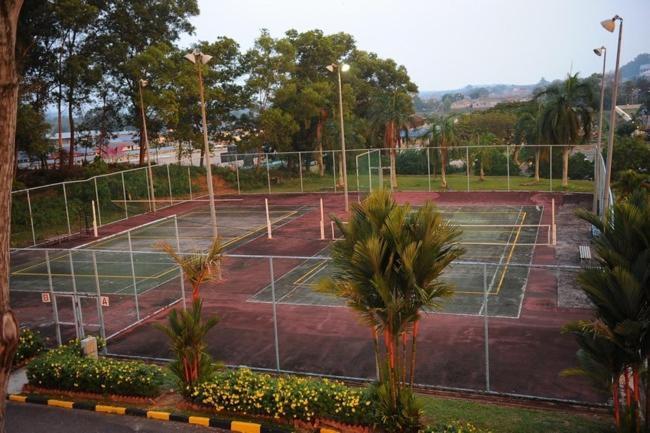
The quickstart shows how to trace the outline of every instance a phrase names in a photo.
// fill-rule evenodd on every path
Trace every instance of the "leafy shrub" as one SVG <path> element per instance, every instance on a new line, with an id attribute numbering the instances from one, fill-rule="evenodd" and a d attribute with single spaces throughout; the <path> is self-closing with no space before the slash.
<path id="1" fill-rule="evenodd" d="M 325 379 L 319 380 L 293 376 L 274 377 L 267 374 L 254 373 L 248 369 L 240 369 L 218 372 L 211 379 L 196 386 L 190 395 L 196 403 L 212 406 L 218 411 L 244 414 L 269 416 L 280 419 L 310 421 L 319 418 L 329 419 L 352 424 L 373 424 L 372 415 L 374 411 L 367 391 L 348 387 L 342 383 Z"/>
<path id="2" fill-rule="evenodd" d="M 569 156 L 568 178 L 574 180 L 593 179 L 594 165 L 592 161 L 587 160 L 584 154 L 580 152 L 577 152 Z M 552 174 L 554 179 L 562 179 L 562 149 L 559 147 L 554 147 L 552 153 Z M 547 155 L 540 163 L 540 175 L 544 178 L 548 178 L 550 169 Z"/>
<path id="3" fill-rule="evenodd" d="M 163 370 L 159 367 L 136 361 L 122 361 L 106 358 L 92 359 L 83 357 L 80 343 L 75 340 L 67 345 L 48 351 L 31 361 L 27 367 L 27 377 L 31 385 L 45 388 L 99 393 L 149 397 L 158 395 L 164 378 Z"/>
<path id="4" fill-rule="evenodd" d="M 505 152 L 505 148 L 488 148 L 486 149 L 482 149 L 484 161 L 484 171 L 486 176 L 505 176 L 508 174 L 508 170 L 511 176 L 517 176 L 520 172 L 519 168 L 512 157 L 512 155 L 508 158 Z M 475 160 L 473 163 L 473 171 L 475 175 L 479 175 L 480 168 L 479 161 Z M 508 162 L 510 166 L 508 169 Z"/>
<path id="5" fill-rule="evenodd" d="M 428 426 L 421 431 L 423 433 L 491 433 L 490 431 L 481 429 L 468 422 L 453 421 L 448 423 L 440 424 L 433 426 Z"/>
<path id="6" fill-rule="evenodd" d="M 39 354 L 45 350 L 45 346 L 44 341 L 38 332 L 25 327 L 24 329 L 21 329 L 18 346 L 13 363 L 18 364 Z"/>
<path id="7" fill-rule="evenodd" d="M 370 399 L 376 402 L 374 420 L 375 418 L 375 427 L 381 431 L 392 432 L 412 433 L 419 432 L 422 426 L 421 421 L 421 408 L 413 393 L 409 388 L 403 387 L 397 389 L 397 404 L 393 403 L 391 399 L 390 389 L 387 383 L 373 384 L 369 389 L 370 395 Z"/>

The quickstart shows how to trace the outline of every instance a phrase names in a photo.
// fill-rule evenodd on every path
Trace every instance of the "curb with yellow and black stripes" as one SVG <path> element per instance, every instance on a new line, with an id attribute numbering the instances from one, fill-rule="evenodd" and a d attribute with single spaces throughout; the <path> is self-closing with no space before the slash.
<path id="1" fill-rule="evenodd" d="M 27 395 L 11 394 L 7 396 L 8 400 L 15 402 L 30 403 L 70 409 L 77 409 L 119 415 L 127 415 L 165 421 L 172 421 L 209 427 L 213 427 L 230 430 L 234 432 L 247 433 L 286 433 L 287 430 L 277 427 L 249 422 L 230 420 L 214 417 L 191 416 L 182 414 L 136 408 L 97 404 L 86 402 L 77 402 L 54 399 L 50 399 L 46 397 L 37 395 Z M 321 433 L 338 433 L 338 432 L 321 428 Z"/>

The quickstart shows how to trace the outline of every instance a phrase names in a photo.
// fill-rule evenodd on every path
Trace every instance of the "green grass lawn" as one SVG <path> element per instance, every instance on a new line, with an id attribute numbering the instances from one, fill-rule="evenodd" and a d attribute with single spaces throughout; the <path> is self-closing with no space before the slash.
<path id="1" fill-rule="evenodd" d="M 609 433 L 614 431 L 610 418 L 605 415 L 582 415 L 549 410 L 537 410 L 515 407 L 502 406 L 463 400 L 446 399 L 420 395 L 419 400 L 423 406 L 425 421 L 432 425 L 457 420 L 464 422 L 469 422 L 480 428 L 489 430 L 493 433 Z"/>
<path id="2" fill-rule="evenodd" d="M 471 175 L 469 181 L 469 191 L 551 191 L 551 182 L 547 179 L 541 179 L 539 183 L 535 183 L 531 178 L 523 176 L 511 176 L 509 186 L 507 176 L 486 176 L 485 180 L 480 181 L 479 177 Z M 398 191 L 429 191 L 429 184 L 432 191 L 442 191 L 439 176 L 429 179 L 427 175 L 398 175 Z M 309 192 L 334 191 L 334 177 L 330 174 L 322 177 L 311 174 L 304 174 L 302 191 Z M 274 176 L 271 186 L 271 193 L 294 192 L 301 192 L 300 177 L 291 177 L 287 174 L 283 176 Z M 585 192 L 593 192 L 593 182 L 588 180 L 570 180 L 567 188 L 561 188 L 561 179 L 553 179 L 552 186 L 552 191 Z M 447 176 L 448 191 L 468 191 L 468 186 L 466 174 L 456 173 Z M 268 193 L 267 185 L 248 187 L 241 185 L 241 193 Z M 347 178 L 350 191 L 357 191 L 357 179 L 355 173 L 350 173 Z M 360 176 L 359 181 L 359 190 L 368 191 L 368 176 Z M 379 183 L 378 176 L 374 175 L 372 180 L 374 189 Z M 389 179 L 384 176 L 384 186 L 389 187 Z M 340 186 L 337 190 L 341 190 Z"/>

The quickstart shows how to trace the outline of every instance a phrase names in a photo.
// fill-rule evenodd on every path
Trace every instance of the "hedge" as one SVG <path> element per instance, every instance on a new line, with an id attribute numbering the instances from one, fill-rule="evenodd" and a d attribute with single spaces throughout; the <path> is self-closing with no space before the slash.
<path id="1" fill-rule="evenodd" d="M 340 382 L 325 379 L 321 380 L 294 376 L 283 376 L 275 377 L 267 374 L 255 373 L 248 369 L 222 371 L 215 374 L 211 379 L 196 386 L 190 394 L 195 403 L 211 406 L 216 410 L 249 415 L 268 416 L 273 418 L 290 420 L 295 419 L 309 422 L 315 419 L 328 419 L 345 423 L 371 425 L 373 421 L 374 408 L 366 390 L 347 386 Z"/>
<path id="2" fill-rule="evenodd" d="M 164 374 L 162 368 L 137 361 L 123 361 L 105 358 L 93 359 L 87 358 L 82 355 L 81 347 L 78 341 L 73 341 L 67 345 L 48 351 L 31 361 L 27 367 L 27 377 L 30 384 L 42 388 L 145 397 L 150 397 L 158 395 L 164 379 Z"/>

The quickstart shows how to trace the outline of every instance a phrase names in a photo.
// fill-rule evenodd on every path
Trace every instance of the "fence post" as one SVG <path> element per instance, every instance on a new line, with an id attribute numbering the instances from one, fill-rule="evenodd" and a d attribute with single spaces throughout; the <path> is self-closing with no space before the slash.
<path id="1" fill-rule="evenodd" d="M 65 208 L 66 212 L 66 218 L 68 231 L 68 235 L 71 235 L 71 227 L 70 222 L 68 205 L 66 187 L 65 188 L 65 183 L 62 183 L 62 187 L 63 191 Z"/>
<path id="2" fill-rule="evenodd" d="M 467 192 L 471 191 L 470 190 L 470 169 L 469 150 L 469 146 L 466 146 L 466 167 L 467 187 Z M 444 160 L 442 163 L 444 164 Z M 443 169 L 445 169 L 444 166 Z M 441 160 L 443 159 L 442 157 Z"/>
<path id="3" fill-rule="evenodd" d="M 553 186 L 552 181 L 553 181 L 552 164 L 552 152 L 553 146 L 551 145 L 549 145 L 549 178 L 550 192 L 554 191 L 553 190 Z"/>
<path id="4" fill-rule="evenodd" d="M 337 192 L 337 184 L 336 165 L 336 156 L 335 151 L 332 150 L 332 160 L 333 168 L 334 188 L 334 192 Z"/>
<path id="5" fill-rule="evenodd" d="M 382 189 L 384 185 L 383 178 L 382 156 L 381 150 L 382 149 L 378 149 L 379 157 L 379 168 L 378 166 L 379 174 L 379 188 Z"/>
<path id="6" fill-rule="evenodd" d="M 191 168 L 189 165 L 187 166 L 188 176 L 189 190 L 190 196 L 190 200 L 193 200 L 192 185 Z"/>
<path id="7" fill-rule="evenodd" d="M 271 281 L 272 307 L 273 315 L 274 337 L 275 352 L 276 362 L 276 369 L 279 373 L 280 369 L 279 343 L 278 334 L 277 317 L 276 302 L 275 291 L 274 276 L 273 261 L 273 257 L 269 257 L 269 265 Z"/>
<path id="8" fill-rule="evenodd" d="M 138 322 L 140 319 L 139 305 L 138 296 L 137 285 L 135 273 L 134 259 L 133 254 L 132 240 L 130 231 L 128 230 L 127 235 L 129 250 L 130 261 L 132 276 L 132 280 L 134 291 L 134 300 L 136 312 L 136 318 Z"/>
<path id="9" fill-rule="evenodd" d="M 299 171 L 300 183 L 301 193 L 305 192 L 304 191 L 303 180 L 302 165 L 302 161 L 301 152 L 298 152 L 299 166 Z"/>
<path id="10" fill-rule="evenodd" d="M 121 172 L 121 178 L 123 195 L 125 214 L 125 216 L 128 220 L 128 207 L 126 190 L 125 185 L 124 172 Z M 98 205 L 98 210 L 99 208 L 99 203 Z M 100 220 L 100 224 L 101 226 L 101 222 Z"/>
<path id="11" fill-rule="evenodd" d="M 45 259 L 48 278 L 48 286 L 50 295 L 52 302 L 53 312 L 56 334 L 57 342 L 60 347 L 62 344 L 60 325 L 58 313 L 58 306 L 53 286 L 51 268 L 49 256 L 49 251 L 45 249 Z"/>
<path id="12" fill-rule="evenodd" d="M 235 155 L 235 165 L 236 173 L 237 187 L 238 195 L 241 195 L 240 182 L 238 158 L 238 155 Z"/>
<path id="13" fill-rule="evenodd" d="M 485 357 L 485 365 L 486 391 L 490 392 L 490 370 L 489 349 L 488 316 L 488 296 L 487 273 L 487 265 L 483 263 L 483 276 L 484 298 L 484 335 Z"/>
<path id="14" fill-rule="evenodd" d="M 267 178 L 267 182 L 268 194 L 271 194 L 271 185 L 270 174 L 269 159 L 269 155 L 267 152 L 266 156 L 266 160 Z"/>
<path id="15" fill-rule="evenodd" d="M 359 158 L 357 158 L 361 155 L 357 155 L 355 158 L 356 179 L 357 191 L 357 197 L 359 198 L 360 189 L 359 174 Z"/>
<path id="16" fill-rule="evenodd" d="M 171 182 L 170 173 L 169 164 L 166 164 L 166 168 L 167 174 L 168 184 L 170 201 L 170 205 L 172 205 L 174 201 L 173 198 Z"/>
<path id="17" fill-rule="evenodd" d="M 76 277 L 75 273 L 73 260 L 72 255 L 72 250 L 68 250 L 68 254 L 73 292 L 72 300 L 73 308 L 73 317 L 74 315 L 76 334 L 77 338 L 81 339 L 85 337 L 85 333 L 83 327 L 83 319 L 78 301 L 76 282 Z"/>
<path id="18" fill-rule="evenodd" d="M 184 282 L 184 275 L 182 267 L 179 266 L 180 280 L 181 291 L 182 301 L 183 310 L 186 310 L 186 298 Z M 178 225 L 176 216 L 174 214 L 174 226 L 175 230 L 176 244 L 177 251 L 180 255 L 182 253 L 180 243 L 180 239 Z"/>
<path id="19" fill-rule="evenodd" d="M 95 192 L 95 197 L 96 199 L 98 216 L 99 226 L 102 226 L 101 212 L 100 207 L 100 203 L 99 198 L 97 181 L 97 177 L 93 177 L 94 182 Z"/>
<path id="20" fill-rule="evenodd" d="M 149 211 L 152 212 L 154 211 L 152 198 L 151 193 L 150 181 L 148 173 L 145 168 L 145 175 L 146 183 L 147 195 L 149 206 Z"/>
<path id="21" fill-rule="evenodd" d="M 26 190 L 28 207 L 30 222 L 33 241 L 33 245 L 36 245 L 36 238 L 35 234 L 33 216 L 30 196 L 29 189 Z"/>
<path id="22" fill-rule="evenodd" d="M 510 168 L 509 163 L 510 165 L 510 160 L 509 145 L 506 145 L 506 149 L 507 169 L 507 187 L 508 193 L 510 190 Z"/>
<path id="23" fill-rule="evenodd" d="M 431 184 L 430 155 L 430 148 L 428 147 L 426 148 L 427 164 L 427 172 L 428 188 L 428 192 L 431 192 Z"/>
<path id="24" fill-rule="evenodd" d="M 97 298 L 96 300 L 98 317 L 100 328 L 100 335 L 102 339 L 106 340 L 105 326 L 103 313 L 103 309 L 101 303 L 101 292 L 99 279 L 99 275 L 96 258 L 96 252 L 92 250 L 92 255 L 93 271 L 94 275 Z M 105 354 L 108 348 L 104 347 L 104 352 Z"/>
<path id="25" fill-rule="evenodd" d="M 368 151 L 368 166 L 369 184 L 369 191 L 371 194 L 372 190 L 372 180 L 371 161 L 371 151 Z"/>

